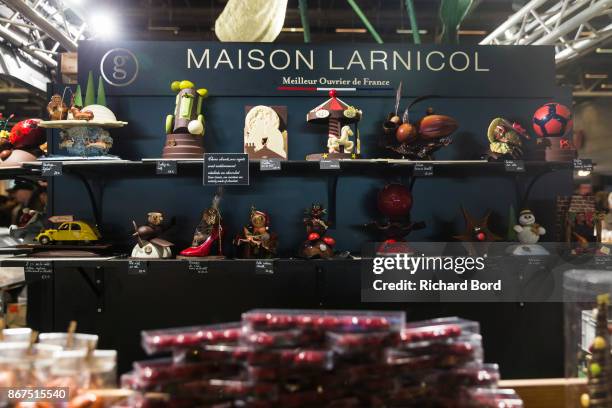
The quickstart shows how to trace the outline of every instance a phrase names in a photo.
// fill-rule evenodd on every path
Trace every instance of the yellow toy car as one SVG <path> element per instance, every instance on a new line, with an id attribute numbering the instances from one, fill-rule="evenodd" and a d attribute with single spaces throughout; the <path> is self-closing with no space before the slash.
<path id="1" fill-rule="evenodd" d="M 82 221 L 62 222 L 57 229 L 48 229 L 44 230 L 37 235 L 35 239 L 37 241 L 42 245 L 46 245 L 54 242 L 77 241 L 84 243 L 89 243 L 93 241 L 97 241 L 101 239 L 101 235 L 96 227 Z"/>

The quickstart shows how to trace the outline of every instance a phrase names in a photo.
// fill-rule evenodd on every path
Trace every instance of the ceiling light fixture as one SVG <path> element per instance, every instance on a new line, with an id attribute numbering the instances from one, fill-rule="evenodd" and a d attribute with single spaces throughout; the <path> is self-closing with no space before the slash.
<path id="1" fill-rule="evenodd" d="M 358 33 L 363 34 L 361 33 L 366 33 L 366 29 L 364 28 L 336 28 L 335 31 L 337 33 Z"/>
<path id="2" fill-rule="evenodd" d="M 602 74 L 586 73 L 585 76 L 586 79 L 606 79 L 608 78 L 608 74 Z"/>
<path id="3" fill-rule="evenodd" d="M 580 177 L 588 177 L 591 173 L 591 171 L 587 170 L 580 170 L 577 172 L 577 176 Z"/>
<path id="4" fill-rule="evenodd" d="M 280 31 L 285 32 L 289 32 L 293 33 L 302 32 L 304 31 L 302 27 L 285 27 Z"/>
<path id="5" fill-rule="evenodd" d="M 106 10 L 100 10 L 91 14 L 90 17 L 88 26 L 94 33 L 95 37 L 106 39 L 115 37 L 117 33 L 117 19 L 115 15 Z"/>
<path id="6" fill-rule="evenodd" d="M 413 32 L 413 30 L 409 29 L 397 29 L 396 32 L 398 34 L 412 34 Z M 423 29 L 419 29 L 418 31 L 419 33 L 424 35 L 428 33 L 428 31 Z"/>
<path id="7" fill-rule="evenodd" d="M 601 54 L 608 54 L 612 53 L 612 48 L 596 48 L 595 52 Z"/>

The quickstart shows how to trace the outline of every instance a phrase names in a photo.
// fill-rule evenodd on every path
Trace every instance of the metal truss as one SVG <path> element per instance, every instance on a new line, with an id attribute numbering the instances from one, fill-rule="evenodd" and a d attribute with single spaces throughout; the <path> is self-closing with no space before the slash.
<path id="1" fill-rule="evenodd" d="M 555 59 L 558 66 L 563 65 L 589 52 L 595 47 L 612 37 L 612 0 L 531 0 L 486 37 L 480 44 L 519 45 L 555 45 Z"/>
<path id="2" fill-rule="evenodd" d="M 56 56 L 60 52 L 77 50 L 77 41 L 88 37 L 87 25 L 80 11 L 70 6 L 69 2 L 62 0 L 1 0 L 0 5 L 0 69 L 0 74 L 13 77 L 19 82 L 34 88 L 44 90 L 58 64 Z"/>

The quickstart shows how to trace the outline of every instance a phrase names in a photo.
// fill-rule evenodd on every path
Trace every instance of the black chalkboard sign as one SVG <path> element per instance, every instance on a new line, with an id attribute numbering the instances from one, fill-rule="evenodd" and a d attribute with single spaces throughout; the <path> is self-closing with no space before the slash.
<path id="1" fill-rule="evenodd" d="M 62 175 L 63 171 L 63 166 L 62 162 L 52 161 L 43 161 L 41 169 L 41 175 L 45 177 L 51 177 L 58 176 Z"/>
<path id="2" fill-rule="evenodd" d="M 591 159 L 582 159 L 578 158 L 580 159 L 575 159 L 573 160 L 573 164 L 574 170 L 579 171 L 585 171 L 592 172 L 593 170 L 593 164 Z"/>
<path id="3" fill-rule="evenodd" d="M 264 274 L 269 275 L 274 274 L 274 261 L 272 260 L 256 260 L 255 265 L 255 273 L 258 274 Z"/>
<path id="4" fill-rule="evenodd" d="M 413 171 L 413 175 L 415 176 L 422 177 L 432 177 L 434 174 L 434 165 L 429 163 L 415 163 Z"/>
<path id="5" fill-rule="evenodd" d="M 525 172 L 525 166 L 524 161 L 520 160 L 506 160 L 505 159 L 504 164 L 505 171 L 510 172 Z"/>
<path id="6" fill-rule="evenodd" d="M 142 275 L 147 273 L 147 262 L 142 260 L 128 260 L 128 274 L 131 275 Z"/>
<path id="7" fill-rule="evenodd" d="M 35 282 L 35 281 L 51 279 L 53 274 L 53 266 L 51 261 L 27 261 L 24 266 L 24 273 L 26 282 Z"/>
<path id="8" fill-rule="evenodd" d="M 156 162 L 156 174 L 159 175 L 176 175 L 177 173 L 177 162 L 172 160 L 161 160 Z"/>
<path id="9" fill-rule="evenodd" d="M 249 163 L 248 154 L 242 153 L 204 153 L 203 180 L 203 184 L 216 186 L 223 185 L 249 185 Z"/>
<path id="10" fill-rule="evenodd" d="M 187 263 L 187 267 L 189 272 L 192 272 L 196 274 L 207 274 L 208 272 L 208 264 L 209 263 L 200 261 L 192 260 L 188 260 Z"/>
<path id="11" fill-rule="evenodd" d="M 325 160 L 320 160 L 320 169 L 323 170 L 335 170 L 340 169 L 340 162 L 339 160 L 329 159 L 323 159 Z"/>
<path id="12" fill-rule="evenodd" d="M 260 162 L 260 171 L 276 171 L 281 170 L 281 163 L 280 159 L 277 159 L 273 158 L 271 159 L 261 159 Z"/>

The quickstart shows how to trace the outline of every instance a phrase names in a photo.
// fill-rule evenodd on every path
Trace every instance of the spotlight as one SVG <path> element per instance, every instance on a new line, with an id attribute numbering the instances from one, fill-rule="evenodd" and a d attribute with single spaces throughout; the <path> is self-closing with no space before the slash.
<path id="1" fill-rule="evenodd" d="M 578 170 L 577 175 L 579 177 L 588 177 L 591 173 L 591 171 L 585 170 Z"/>
<path id="2" fill-rule="evenodd" d="M 89 23 L 89 27 L 96 37 L 101 38 L 110 38 L 114 37 L 117 33 L 117 20 L 115 15 L 105 10 L 100 10 L 95 12 L 90 15 Z"/>

